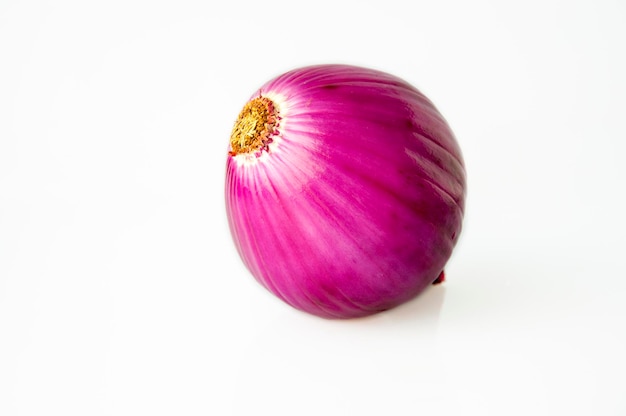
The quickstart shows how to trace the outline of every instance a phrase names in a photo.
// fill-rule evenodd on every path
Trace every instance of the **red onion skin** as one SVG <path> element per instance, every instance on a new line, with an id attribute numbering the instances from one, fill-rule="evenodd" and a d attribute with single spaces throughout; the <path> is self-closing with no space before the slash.
<path id="1" fill-rule="evenodd" d="M 250 97 L 276 97 L 280 119 L 273 142 L 253 155 L 228 154 L 226 173 L 226 205 L 231 233 L 241 258 L 254 277 L 271 292 L 295 308 L 325 318 L 348 318 L 364 316 L 394 307 L 414 297 L 438 278 L 450 256 L 461 231 L 466 189 L 465 169 L 460 149 L 449 126 L 431 102 L 415 88 L 397 77 L 378 71 L 346 65 L 320 65 L 293 70 L 268 82 Z"/>

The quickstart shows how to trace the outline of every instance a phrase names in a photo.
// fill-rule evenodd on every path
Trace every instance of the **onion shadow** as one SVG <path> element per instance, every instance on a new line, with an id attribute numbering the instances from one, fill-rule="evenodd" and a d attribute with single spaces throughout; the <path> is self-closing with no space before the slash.
<path id="1" fill-rule="evenodd" d="M 389 310 L 364 318 L 363 321 L 369 321 L 376 324 L 407 326 L 413 327 L 417 326 L 422 330 L 431 331 L 435 331 L 438 326 L 445 297 L 446 291 L 445 283 L 430 285 L 414 298 L 407 302 Z"/>

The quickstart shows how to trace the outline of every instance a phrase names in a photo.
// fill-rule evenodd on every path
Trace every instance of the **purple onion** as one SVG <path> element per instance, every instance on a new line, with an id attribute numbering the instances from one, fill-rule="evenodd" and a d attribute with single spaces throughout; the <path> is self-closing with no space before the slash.
<path id="1" fill-rule="evenodd" d="M 321 65 L 292 70 L 270 81 L 254 93 L 239 115 L 232 133 L 227 160 L 226 205 L 231 232 L 241 258 L 254 277 L 271 292 L 295 308 L 326 318 L 347 318 L 363 316 L 392 308 L 414 297 L 430 284 L 443 279 L 443 271 L 461 232 L 466 187 L 464 163 L 459 147 L 449 126 L 431 102 L 415 88 L 399 78 L 379 71 L 346 65 Z"/>

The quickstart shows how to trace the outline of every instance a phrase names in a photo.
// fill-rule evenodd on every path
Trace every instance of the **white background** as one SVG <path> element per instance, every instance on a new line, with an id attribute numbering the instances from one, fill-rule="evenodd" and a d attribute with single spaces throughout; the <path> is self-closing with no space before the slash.
<path id="1" fill-rule="evenodd" d="M 626 275 L 624 271 L 625 221 L 626 7 L 624 1 L 316 1 L 305 5 L 295 1 L 117 1 L 93 2 L 0 0 L 0 415 L 442 415 L 626 415 Z M 233 121 L 249 95 L 268 79 L 297 66 L 333 62 L 362 65 L 394 73 L 417 86 L 434 101 L 454 129 L 466 158 L 469 186 L 464 234 L 447 268 L 446 284 L 430 288 L 413 302 L 373 317 L 349 321 L 327 321 L 292 310 L 260 287 L 241 264 L 229 235 L 223 201 L 226 147 Z"/>

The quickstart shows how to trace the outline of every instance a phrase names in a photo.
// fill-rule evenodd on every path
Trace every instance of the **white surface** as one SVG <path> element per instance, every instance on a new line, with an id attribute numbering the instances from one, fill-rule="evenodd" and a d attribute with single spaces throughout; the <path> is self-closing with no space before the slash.
<path id="1" fill-rule="evenodd" d="M 363 2 L 319 1 L 303 7 L 296 2 L 135 2 L 1 1 L 0 6 L 0 415 L 461 415 L 626 415 L 626 287 L 623 260 L 625 227 L 624 179 L 626 87 L 626 7 L 622 1 L 442 2 Z M 331 61 L 379 68 L 407 79 L 432 98 L 456 132 L 467 162 L 469 189 L 464 235 L 447 269 L 448 281 L 402 307 L 370 318 L 351 321 L 326 321 L 294 311 L 263 290 L 242 267 L 230 239 L 223 206 L 225 151 L 233 121 L 248 96 L 266 80 L 294 67 Z"/>

